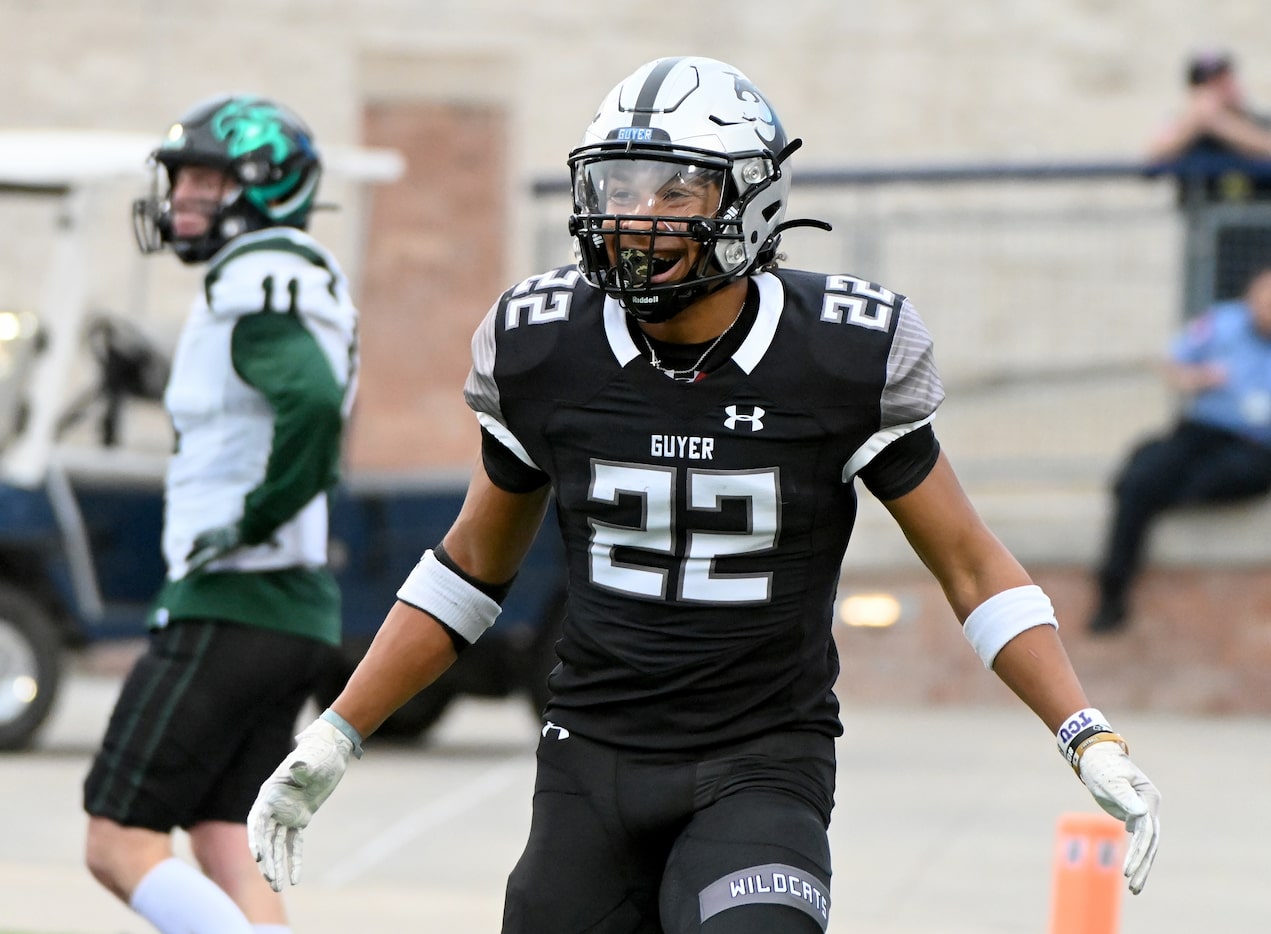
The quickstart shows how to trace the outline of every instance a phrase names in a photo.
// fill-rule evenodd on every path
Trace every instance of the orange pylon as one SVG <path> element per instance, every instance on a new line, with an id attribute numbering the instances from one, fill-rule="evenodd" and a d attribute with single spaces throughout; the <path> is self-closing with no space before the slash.
<path id="1" fill-rule="evenodd" d="M 1051 917 L 1049 934 L 1118 934 L 1120 920 L 1120 904 L 1124 880 L 1122 872 L 1126 831 L 1122 823 L 1103 813 L 1067 813 L 1060 816 L 1057 827 L 1053 872 Z"/>

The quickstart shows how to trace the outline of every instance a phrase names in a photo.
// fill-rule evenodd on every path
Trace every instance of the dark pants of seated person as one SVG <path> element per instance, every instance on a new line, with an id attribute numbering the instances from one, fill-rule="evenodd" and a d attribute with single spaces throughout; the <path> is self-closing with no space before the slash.
<path id="1" fill-rule="evenodd" d="M 1271 449 L 1229 432 L 1197 423 L 1183 421 L 1167 436 L 1150 440 L 1133 450 L 1114 484 L 1115 511 L 1098 577 L 1101 601 L 1088 627 L 1094 631 L 1111 631 L 1124 626 L 1129 588 L 1141 567 L 1149 526 L 1164 510 L 1191 504 L 1234 502 L 1271 492 Z"/>

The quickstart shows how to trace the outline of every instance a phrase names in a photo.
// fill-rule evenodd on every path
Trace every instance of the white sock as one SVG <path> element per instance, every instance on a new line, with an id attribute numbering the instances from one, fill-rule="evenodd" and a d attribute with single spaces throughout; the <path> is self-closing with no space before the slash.
<path id="1" fill-rule="evenodd" d="M 269 924 L 257 924 L 253 926 L 253 934 L 293 934 L 289 925 Z"/>
<path id="2" fill-rule="evenodd" d="M 160 862 L 143 877 L 132 893 L 130 907 L 152 924 L 163 934 L 253 934 L 253 928 L 240 909 L 226 893 L 208 878 L 192 866 L 178 858 L 172 857 Z"/>

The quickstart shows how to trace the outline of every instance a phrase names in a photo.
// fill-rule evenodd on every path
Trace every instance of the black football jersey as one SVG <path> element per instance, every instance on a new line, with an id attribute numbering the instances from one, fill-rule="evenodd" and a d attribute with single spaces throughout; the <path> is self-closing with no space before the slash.
<path id="1" fill-rule="evenodd" d="M 926 328 L 905 297 L 853 276 L 783 270 L 755 275 L 758 315 L 730 358 L 696 383 L 675 382 L 653 367 L 631 336 L 622 307 L 568 267 L 525 280 L 500 298 L 473 336 L 473 363 L 464 394 L 485 430 L 531 471 L 541 471 L 552 483 L 569 566 L 569 603 L 546 717 L 584 736 L 631 748 L 678 750 L 730 743 L 775 729 L 807 729 L 835 736 L 841 732 L 833 689 L 839 666 L 831 626 L 838 575 L 856 515 L 855 477 L 864 470 L 871 490 L 894 497 L 917 485 L 935 461 L 935 438 L 926 426 L 943 397 Z M 904 476 L 878 455 L 900 438 L 927 437 L 931 456 L 899 460 Z"/>

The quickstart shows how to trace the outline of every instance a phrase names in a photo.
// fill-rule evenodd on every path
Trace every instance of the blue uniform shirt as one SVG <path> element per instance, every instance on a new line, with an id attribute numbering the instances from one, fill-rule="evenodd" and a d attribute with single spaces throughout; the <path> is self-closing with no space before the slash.
<path id="1" fill-rule="evenodd" d="M 1217 364 L 1225 369 L 1228 378 L 1224 385 L 1204 390 L 1187 401 L 1184 415 L 1189 420 L 1229 430 L 1271 448 L 1271 336 L 1258 332 L 1248 306 L 1241 301 L 1219 303 L 1190 324 L 1174 341 L 1171 348 L 1171 357 L 1180 364 Z"/>

